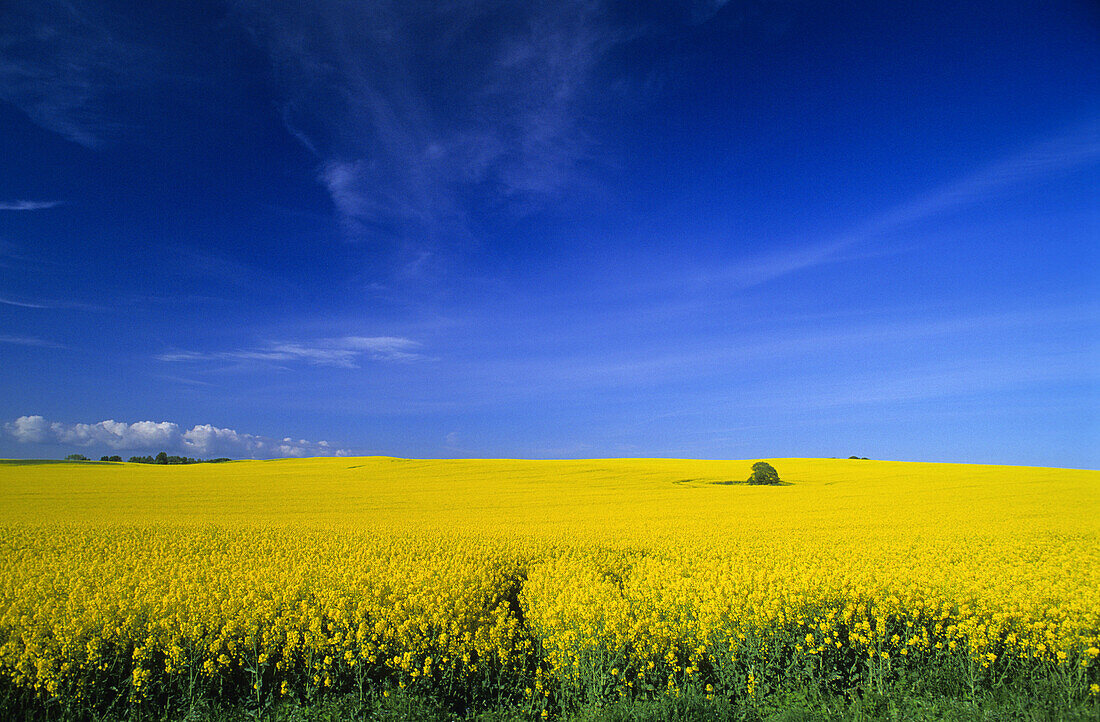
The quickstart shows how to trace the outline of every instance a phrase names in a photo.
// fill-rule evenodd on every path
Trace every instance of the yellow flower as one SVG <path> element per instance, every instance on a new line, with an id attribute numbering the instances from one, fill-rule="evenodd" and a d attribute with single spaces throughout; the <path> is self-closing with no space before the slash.
<path id="1" fill-rule="evenodd" d="M 291 694 L 294 681 L 343 687 L 375 670 L 398 685 L 466 684 L 483 674 L 519 678 L 538 648 L 537 675 L 528 688 L 547 700 L 554 689 L 570 690 L 599 659 L 618 659 L 611 676 L 621 680 L 630 669 L 674 695 L 677 681 L 723 664 L 743 669 L 745 658 L 775 663 L 776 643 L 801 645 L 816 665 L 851 656 L 872 658 L 883 649 L 963 649 L 980 663 L 994 664 L 997 653 L 1023 661 L 1078 658 L 1087 671 L 1097 657 L 1094 569 L 1100 567 L 1092 492 L 1097 472 L 1045 470 L 1023 474 L 1008 467 L 790 460 L 779 470 L 796 483 L 772 490 L 711 483 L 736 478 L 736 462 L 669 460 L 602 460 L 598 462 L 426 461 L 309 459 L 161 468 L 139 464 L 98 466 L 0 465 L 0 639 L 16 640 L 0 649 L 3 672 L 30 693 L 48 695 L 74 688 L 93 696 L 110 669 L 133 669 L 134 690 L 196 678 L 212 689 L 256 663 L 270 665 L 280 694 Z M 1036 472 L 1055 484 L 1034 484 Z"/>

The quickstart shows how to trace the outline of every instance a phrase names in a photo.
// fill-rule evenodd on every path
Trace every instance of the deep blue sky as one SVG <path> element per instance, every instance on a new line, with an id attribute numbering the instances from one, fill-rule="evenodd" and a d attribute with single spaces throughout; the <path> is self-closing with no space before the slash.
<path id="1" fill-rule="evenodd" d="M 1100 467 L 1100 12 L 1089 2 L 849 3 L 500 2 L 110 3 L 9 0 L 0 7 L 0 456 L 171 452 L 242 457 L 336 452 L 418 456 L 552 457 L 661 456 L 717 458 L 857 455 L 892 459 Z"/>

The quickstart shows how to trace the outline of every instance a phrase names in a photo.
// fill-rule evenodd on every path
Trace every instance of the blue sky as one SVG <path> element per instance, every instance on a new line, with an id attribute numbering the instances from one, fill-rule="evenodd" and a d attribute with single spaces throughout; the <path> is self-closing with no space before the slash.
<path id="1" fill-rule="evenodd" d="M 258 457 L 344 453 L 437 457 L 551 457 L 658 456 L 713 458 L 831 456 L 1086 467 L 1100 467 L 1100 12 L 1087 2 L 925 4 L 805 2 L 312 2 L 101 3 L 10 0 L 0 8 L 0 457 L 156 453 Z"/>

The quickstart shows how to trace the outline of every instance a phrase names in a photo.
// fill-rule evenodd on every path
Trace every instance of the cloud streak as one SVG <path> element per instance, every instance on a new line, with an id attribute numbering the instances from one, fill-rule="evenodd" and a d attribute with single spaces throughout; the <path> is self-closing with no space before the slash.
<path id="1" fill-rule="evenodd" d="M 206 352 L 194 351 L 177 351 L 160 354 L 155 358 L 167 362 L 193 362 L 216 361 L 285 363 L 303 363 L 316 366 L 328 366 L 352 369 L 359 368 L 360 361 L 403 362 L 415 361 L 425 358 L 416 350 L 421 347 L 418 342 L 402 337 L 378 337 L 347 336 L 339 338 L 320 339 L 311 343 L 278 342 L 251 349 Z"/>
<path id="2" fill-rule="evenodd" d="M 739 288 L 750 288 L 800 271 L 847 260 L 856 247 L 896 230 L 931 219 L 965 206 L 985 201 L 1019 186 L 1057 176 L 1100 162 L 1100 122 L 1088 124 L 1069 133 L 1042 141 L 1023 151 L 997 161 L 915 198 L 879 213 L 827 241 L 793 248 L 749 259 L 727 267 L 700 273 L 692 279 L 693 283 L 721 282 Z M 674 283 L 682 285 L 688 282 L 679 277 Z"/>
<path id="3" fill-rule="evenodd" d="M 0 201 L 0 211 L 28 211 L 43 210 L 53 208 L 62 205 L 63 201 L 39 201 L 17 200 L 15 201 Z"/>
<path id="4" fill-rule="evenodd" d="M 1059 175 L 1100 162 L 1100 120 L 1086 125 L 1072 132 L 1042 141 L 1023 151 L 990 164 L 911 201 L 888 210 L 855 228 L 842 239 L 846 246 L 903 226 L 922 221 L 967 205 L 980 202 L 1024 184 Z"/>
<path id="5" fill-rule="evenodd" d="M 149 63 L 142 61 L 146 53 L 125 38 L 120 21 L 103 10 L 78 1 L 54 0 L 10 0 L 0 10 L 0 99 L 17 106 L 36 124 L 86 148 L 97 148 L 121 129 L 122 124 L 102 107 L 108 94 L 133 85 L 136 77 L 142 76 Z"/>
<path id="6" fill-rule="evenodd" d="M 0 298 L 0 304 L 8 305 L 23 308 L 43 309 L 52 308 L 53 306 L 37 303 L 20 301 L 4 298 Z"/>
<path id="7" fill-rule="evenodd" d="M 1026 388 L 1045 379 L 1090 384 L 1096 380 L 1097 352 L 1065 345 L 1066 338 L 1085 338 L 1100 318 L 1100 305 L 1087 305 L 1007 310 L 994 313 L 857 322 L 846 316 L 804 319 L 793 325 L 771 323 L 742 331 L 721 344 L 691 331 L 663 338 L 665 351 L 638 352 L 627 342 L 618 350 L 596 355 L 570 342 L 571 353 L 554 349 L 485 362 L 463 370 L 463 386 L 448 399 L 457 406 L 477 406 L 485 397 L 527 403 L 535 399 L 582 398 L 623 389 L 646 397 L 645 389 L 668 388 L 706 383 L 708 396 L 721 397 L 720 388 L 736 388 L 764 377 L 770 398 L 785 384 L 791 385 L 791 408 L 802 407 L 795 397 L 799 392 L 823 406 L 834 402 L 824 398 L 833 392 L 837 403 L 860 399 L 862 403 L 885 398 L 888 389 L 871 391 L 871 385 L 890 382 L 903 389 L 908 382 L 912 392 L 938 396 L 947 386 L 930 383 L 924 391 L 911 364 L 924 362 L 922 356 L 913 357 L 911 349 L 925 348 L 934 350 L 944 367 L 969 368 L 977 378 L 987 367 L 998 388 Z M 806 388 L 801 384 L 817 370 L 838 366 L 840 358 L 861 358 L 857 368 L 863 380 L 846 378 L 831 392 L 828 372 Z M 1012 348 L 1008 361 L 996 362 L 998 349 Z M 858 398 L 850 391 L 860 389 Z"/>
<path id="8" fill-rule="evenodd" d="M 108 309 L 101 306 L 77 302 L 46 300 L 25 301 L 8 298 L 0 297 L 0 304 L 23 308 L 34 309 L 66 309 L 90 311 L 103 311 Z"/>
<path id="9" fill-rule="evenodd" d="M 17 336 L 4 334 L 0 334 L 0 343 L 33 347 L 61 349 L 66 347 L 57 343 L 34 337 Z"/>
<path id="10" fill-rule="evenodd" d="M 313 442 L 289 437 L 278 439 L 239 432 L 233 429 L 201 424 L 187 429 L 174 422 L 143 421 L 131 423 L 107 420 L 92 424 L 51 422 L 38 414 L 20 417 L 4 425 L 5 433 L 20 443 L 67 445 L 138 451 L 157 449 L 204 457 L 228 456 L 235 458 L 273 458 L 319 456 L 345 456 L 350 454 L 349 450 L 334 447 L 326 441 Z"/>
<path id="11" fill-rule="evenodd" d="M 346 230 L 353 236 L 403 242 L 418 250 L 469 236 L 474 193 L 481 203 L 515 210 L 559 194 L 579 180 L 580 167 L 590 156 L 592 145 L 581 126 L 584 106 L 593 95 L 592 80 L 601 61 L 622 36 L 607 23 L 597 2 L 574 0 L 543 6 L 484 2 L 423 4 L 387 2 L 364 4 L 332 2 L 277 6 L 244 0 L 235 3 L 238 17 L 269 56 L 275 81 L 284 102 L 282 117 L 289 132 L 318 160 L 318 181 L 326 187 Z"/>

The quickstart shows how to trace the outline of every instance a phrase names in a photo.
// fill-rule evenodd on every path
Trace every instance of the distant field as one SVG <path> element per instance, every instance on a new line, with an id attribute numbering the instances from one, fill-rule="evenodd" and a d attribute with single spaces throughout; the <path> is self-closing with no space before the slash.
<path id="1" fill-rule="evenodd" d="M 463 707 L 504 699 L 535 713 L 555 714 L 599 700 L 696 692 L 749 699 L 797 683 L 844 691 L 886 685 L 915 676 L 963 693 L 1004 684 L 1035 684 L 1072 702 L 1100 691 L 1100 471 L 822 459 L 771 459 L 786 486 L 743 485 L 752 462 L 645 459 L 564 461 L 416 460 L 371 457 L 240 462 L 178 466 L 114 463 L 0 463 L 0 677 L 20 704 L 77 713 L 113 706 L 179 708 L 210 698 L 262 708 L 280 697 L 309 698 L 331 691 L 412 689 Z"/>

